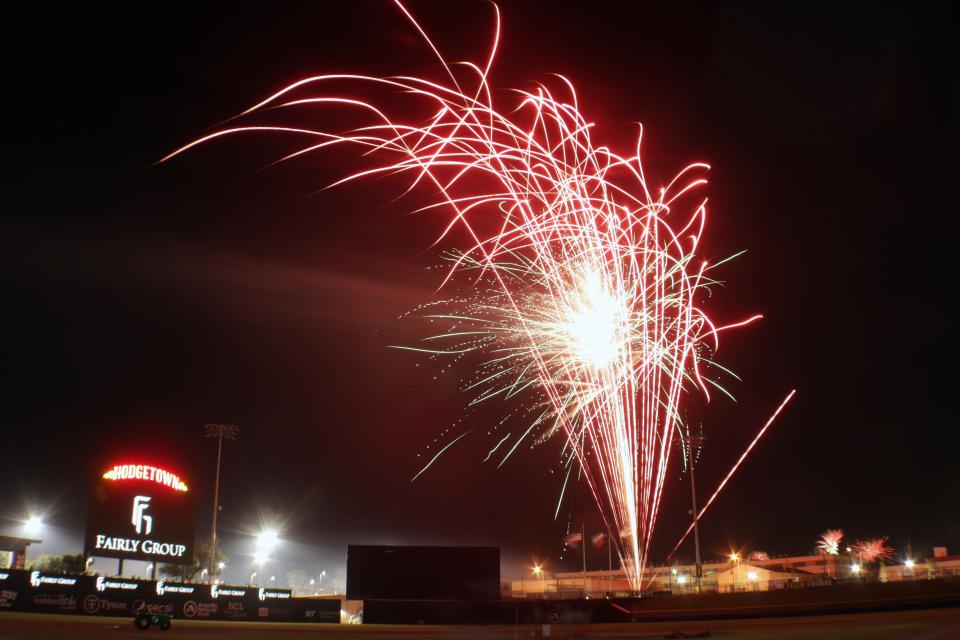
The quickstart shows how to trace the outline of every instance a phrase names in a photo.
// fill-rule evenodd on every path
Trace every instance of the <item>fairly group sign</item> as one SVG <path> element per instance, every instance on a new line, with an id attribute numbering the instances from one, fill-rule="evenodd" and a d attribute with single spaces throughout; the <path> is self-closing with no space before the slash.
<path id="1" fill-rule="evenodd" d="M 175 564 L 188 564 L 193 561 L 197 512 L 196 501 L 188 486 L 179 475 L 160 467 L 147 464 L 117 464 L 105 470 L 97 480 L 89 503 L 85 541 L 85 553 L 89 556 L 109 557 Z"/>

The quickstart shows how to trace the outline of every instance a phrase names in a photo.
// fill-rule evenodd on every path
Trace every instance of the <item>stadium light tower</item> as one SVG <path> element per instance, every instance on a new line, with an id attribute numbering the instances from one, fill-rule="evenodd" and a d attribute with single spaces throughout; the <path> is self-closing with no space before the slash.
<path id="1" fill-rule="evenodd" d="M 221 462 L 222 446 L 223 440 L 235 440 L 239 431 L 238 427 L 233 425 L 213 424 L 208 424 L 204 426 L 205 436 L 209 438 L 217 438 L 217 449 L 216 468 L 211 532 L 208 568 L 208 577 L 212 584 L 214 572 L 216 549 L 216 536 L 217 516 L 219 508 L 219 489 Z"/>
<path id="2" fill-rule="evenodd" d="M 28 535 L 36 535 L 42 532 L 45 526 L 45 524 L 42 517 L 32 513 L 23 524 L 23 530 Z"/>
<path id="3" fill-rule="evenodd" d="M 695 464 L 706 439 L 703 434 L 701 425 L 700 433 L 691 433 L 688 428 L 686 435 L 682 435 L 677 444 L 683 451 L 684 457 L 687 461 L 690 479 L 691 497 L 692 507 L 689 511 L 693 520 L 693 524 L 695 559 L 695 568 L 694 575 L 697 593 L 701 593 L 701 582 L 703 573 L 700 549 L 699 522 L 699 513 L 697 501 L 695 479 Z"/>

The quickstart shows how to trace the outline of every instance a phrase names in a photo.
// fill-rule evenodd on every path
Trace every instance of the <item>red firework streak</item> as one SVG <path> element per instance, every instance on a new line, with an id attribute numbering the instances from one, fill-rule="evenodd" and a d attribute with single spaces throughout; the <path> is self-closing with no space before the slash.
<path id="1" fill-rule="evenodd" d="M 795 394 L 797 390 L 792 390 L 782 402 L 754 438 L 705 504 L 688 528 L 667 557 L 670 559 L 691 532 L 695 525 L 709 508 L 730 479 L 747 457 L 751 451 Z"/>
<path id="2" fill-rule="evenodd" d="M 557 87 L 536 84 L 503 110 L 496 106 L 488 79 L 500 40 L 499 12 L 494 4 L 493 39 L 483 62 L 449 64 L 411 14 L 396 3 L 434 53 L 447 76 L 441 81 L 408 76 L 319 75 L 294 82 L 240 115 L 340 106 L 369 117 L 367 123 L 346 131 L 280 126 L 228 127 L 186 145 L 168 157 L 225 135 L 266 131 L 305 141 L 282 161 L 345 144 L 384 161 L 346 176 L 335 185 L 381 175 L 406 175 L 409 187 L 436 194 L 436 201 L 422 209 L 450 214 L 436 240 L 445 239 L 458 226 L 470 240 L 446 255 L 451 265 L 440 287 L 459 276 L 475 284 L 473 297 L 454 301 L 452 311 L 432 316 L 449 322 L 449 329 L 415 350 L 438 356 L 477 352 L 485 358 L 466 387 L 479 392 L 475 402 L 522 397 L 535 418 L 499 441 L 487 458 L 497 452 L 501 465 L 528 438 L 556 433 L 564 438 L 563 460 L 582 469 L 608 531 L 624 532 L 616 543 L 630 581 L 638 589 L 661 501 L 673 441 L 679 432 L 681 399 L 697 388 L 709 399 L 711 386 L 721 388 L 708 373 L 722 331 L 754 322 L 760 315 L 724 325 L 715 324 L 698 303 L 712 284 L 711 265 L 698 253 L 707 218 L 706 197 L 695 195 L 706 183 L 707 163 L 693 162 L 663 184 L 649 180 L 640 159 L 641 128 L 632 151 L 623 156 L 592 139 L 592 123 L 583 115 L 572 82 L 558 75 Z M 332 93 L 331 85 L 385 90 L 388 96 L 379 101 Z M 394 119 L 389 114 L 400 99 L 414 101 L 419 117 Z M 464 433 L 441 449 L 440 454 L 463 437 Z"/>

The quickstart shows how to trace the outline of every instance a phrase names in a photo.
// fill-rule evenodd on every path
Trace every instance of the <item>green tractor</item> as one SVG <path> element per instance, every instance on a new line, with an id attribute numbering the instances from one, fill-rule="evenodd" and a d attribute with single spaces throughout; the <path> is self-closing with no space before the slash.
<path id="1" fill-rule="evenodd" d="M 134 625 L 141 630 L 147 630 L 151 625 L 155 625 L 160 629 L 165 631 L 169 629 L 171 625 L 171 618 L 169 614 L 165 613 L 152 613 L 146 610 L 141 610 L 134 619 Z"/>

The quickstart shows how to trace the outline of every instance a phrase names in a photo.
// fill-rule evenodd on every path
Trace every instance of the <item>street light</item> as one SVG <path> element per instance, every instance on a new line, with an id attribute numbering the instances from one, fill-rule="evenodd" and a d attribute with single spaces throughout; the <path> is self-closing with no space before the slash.
<path id="1" fill-rule="evenodd" d="M 253 572 L 250 576 L 250 578 L 249 583 L 251 587 L 254 586 L 254 579 L 256 578 L 257 574 L 257 572 Z"/>
<path id="2" fill-rule="evenodd" d="M 911 559 L 907 559 L 904 563 L 905 567 L 911 570 L 914 566 L 914 561 Z"/>
<path id="3" fill-rule="evenodd" d="M 739 560 L 740 558 L 738 552 L 731 552 L 729 556 L 730 562 L 734 565 L 732 568 L 732 581 L 733 591 L 736 591 L 736 583 L 737 571 L 739 567 Z"/>
<path id="4" fill-rule="evenodd" d="M 850 565 L 850 569 L 852 573 L 857 574 L 859 574 L 861 567 L 857 564 L 855 563 Z"/>
<path id="5" fill-rule="evenodd" d="M 221 561 L 217 563 L 218 570 L 219 569 L 221 572 L 225 567 L 225 562 Z"/>
<path id="6" fill-rule="evenodd" d="M 542 566 L 543 565 L 535 564 L 532 570 L 535 576 L 539 577 L 541 582 L 541 594 L 545 597 L 545 587 L 544 574 Z"/>

